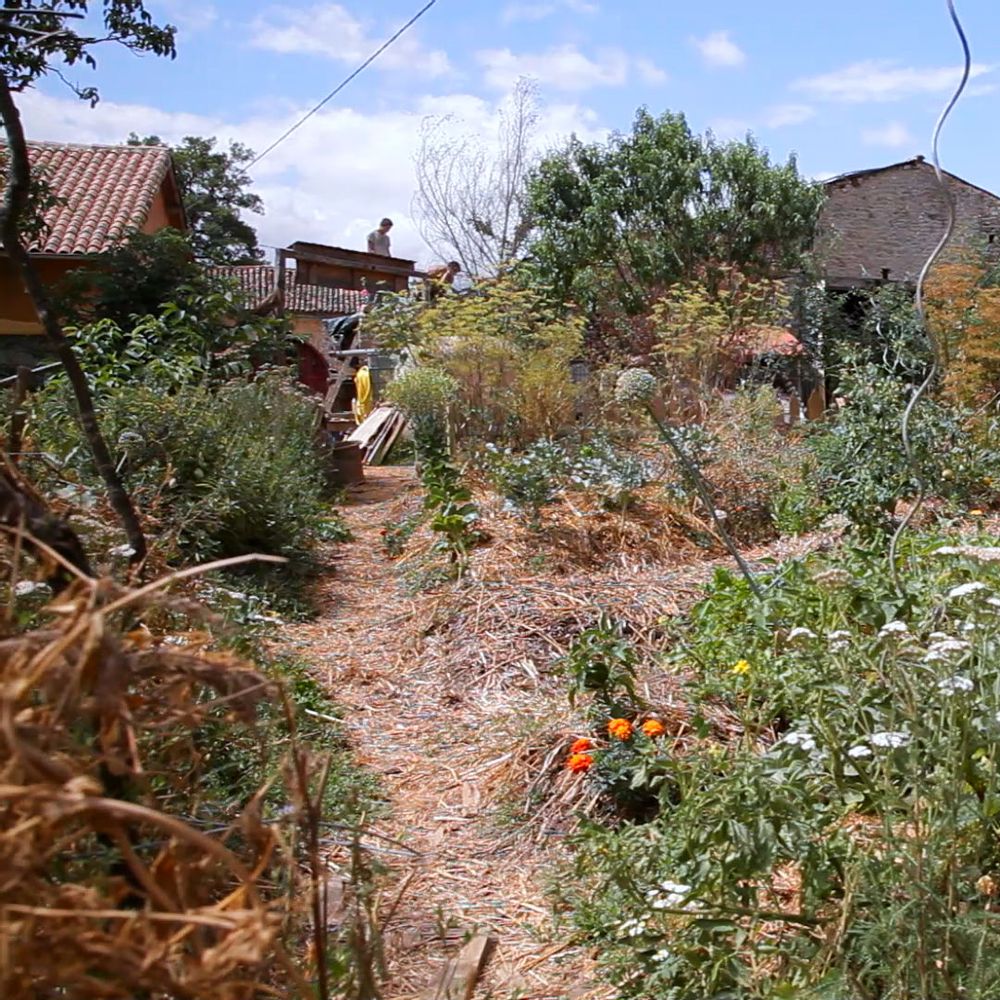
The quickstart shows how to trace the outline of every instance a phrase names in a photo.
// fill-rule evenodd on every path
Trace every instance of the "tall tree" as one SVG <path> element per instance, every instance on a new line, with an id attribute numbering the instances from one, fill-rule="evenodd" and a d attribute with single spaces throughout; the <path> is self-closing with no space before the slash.
<path id="1" fill-rule="evenodd" d="M 532 147 L 538 121 L 537 87 L 531 80 L 519 79 L 508 102 L 499 110 L 496 140 L 490 144 L 481 137 L 461 133 L 461 122 L 451 115 L 427 118 L 423 123 L 420 147 L 416 158 L 417 188 L 412 205 L 413 215 L 425 241 L 441 259 L 457 259 L 468 274 L 495 275 L 505 264 L 521 257 L 532 227 L 526 201 L 526 180 L 537 159 Z"/>
<path id="2" fill-rule="evenodd" d="M 189 237 L 198 260 L 216 264 L 237 264 L 258 262 L 263 257 L 254 228 L 242 218 L 241 211 L 263 214 L 263 204 L 259 196 L 247 189 L 253 183 L 245 169 L 254 158 L 254 151 L 233 140 L 227 150 L 216 148 L 216 138 L 186 136 L 179 145 L 171 147 L 178 181 L 190 231 Z M 127 141 L 132 145 L 167 145 L 157 136 L 139 137 L 133 132 Z"/>
<path id="3" fill-rule="evenodd" d="M 711 278 L 712 268 L 734 266 L 751 278 L 793 266 L 811 241 L 823 195 L 820 187 L 801 178 L 793 156 L 784 164 L 775 164 L 749 135 L 744 141 L 723 143 L 710 135 L 694 135 L 683 115 L 669 112 L 657 117 L 640 108 L 630 135 L 615 134 L 605 143 L 585 144 L 574 138 L 563 149 L 545 157 L 530 180 L 530 210 L 537 231 L 530 250 L 540 274 L 561 295 L 591 307 L 610 302 L 632 314 L 645 312 L 666 287 L 680 279 Z"/>
<path id="4" fill-rule="evenodd" d="M 86 377 L 50 305 L 48 293 L 29 255 L 24 236 L 36 223 L 32 202 L 38 187 L 33 185 L 26 138 L 15 97 L 62 64 L 96 66 L 93 50 L 102 42 L 116 42 L 133 51 L 174 57 L 174 27 L 156 25 L 140 0 L 102 0 L 100 4 L 84 0 L 6 0 L 0 11 L 0 115 L 6 135 L 6 181 L 0 213 L 0 237 L 3 247 L 19 273 L 50 344 L 64 366 L 75 397 L 82 429 L 107 489 L 110 502 L 122 522 L 137 562 L 145 558 L 146 543 L 136 512 L 118 474 L 100 429 Z M 93 10 L 104 30 L 102 35 L 79 30 L 94 23 L 86 17 Z M 76 89 L 79 96 L 93 104 L 99 99 L 95 87 Z"/>

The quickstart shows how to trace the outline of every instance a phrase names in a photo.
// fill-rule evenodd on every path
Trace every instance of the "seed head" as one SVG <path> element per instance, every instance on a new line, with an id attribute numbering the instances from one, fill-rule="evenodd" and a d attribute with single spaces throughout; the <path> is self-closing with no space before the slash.
<path id="1" fill-rule="evenodd" d="M 641 368 L 633 368 L 622 371 L 617 380 L 615 390 L 615 398 L 619 404 L 627 406 L 648 402 L 654 395 L 657 385 L 655 377 L 648 370 Z"/>

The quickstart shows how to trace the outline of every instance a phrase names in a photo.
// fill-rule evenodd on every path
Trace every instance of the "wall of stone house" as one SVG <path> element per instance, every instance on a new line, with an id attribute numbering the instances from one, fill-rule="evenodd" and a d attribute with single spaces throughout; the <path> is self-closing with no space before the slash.
<path id="1" fill-rule="evenodd" d="M 947 206 L 931 165 L 922 161 L 912 161 L 883 171 L 848 177 L 827 186 L 828 199 L 820 217 L 816 248 L 830 285 L 848 285 L 866 280 L 914 281 L 942 234 L 947 220 Z M 957 231 L 947 253 L 947 258 L 1000 261 L 1000 198 L 955 178 L 946 178 L 956 202 Z"/>

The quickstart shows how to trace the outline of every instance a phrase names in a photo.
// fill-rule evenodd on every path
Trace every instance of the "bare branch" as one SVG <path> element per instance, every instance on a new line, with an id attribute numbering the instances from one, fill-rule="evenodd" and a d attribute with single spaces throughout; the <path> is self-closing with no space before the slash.
<path id="1" fill-rule="evenodd" d="M 487 275 L 497 274 L 506 263 L 522 255 L 532 228 L 526 209 L 525 191 L 527 178 L 537 159 L 533 144 L 538 122 L 538 101 L 535 83 L 521 78 L 507 103 L 500 111 L 495 142 L 484 142 L 481 136 L 461 134 L 459 122 L 452 116 L 432 117 L 423 122 L 420 148 L 416 157 L 417 191 L 413 200 L 413 214 L 425 242 L 442 260 L 457 258 L 467 273 Z"/>

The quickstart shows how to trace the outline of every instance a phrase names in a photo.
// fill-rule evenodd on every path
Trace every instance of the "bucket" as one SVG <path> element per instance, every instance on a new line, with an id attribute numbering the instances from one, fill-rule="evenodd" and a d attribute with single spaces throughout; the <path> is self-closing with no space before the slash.
<path id="1" fill-rule="evenodd" d="M 360 444 L 353 441 L 342 441 L 334 444 L 332 448 L 332 464 L 329 477 L 331 485 L 340 486 L 347 486 L 359 483 L 364 481 L 363 455 Z"/>

